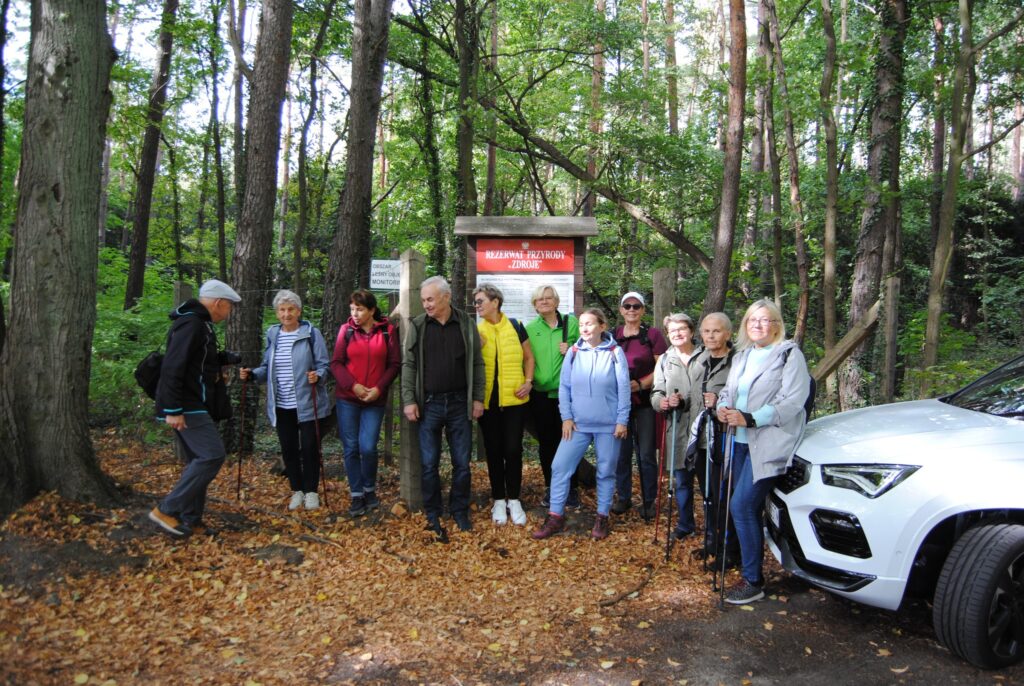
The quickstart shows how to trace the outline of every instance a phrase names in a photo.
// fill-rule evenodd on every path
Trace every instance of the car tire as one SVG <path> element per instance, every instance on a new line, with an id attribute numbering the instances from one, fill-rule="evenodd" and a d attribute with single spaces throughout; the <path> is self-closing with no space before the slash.
<path id="1" fill-rule="evenodd" d="M 974 665 L 986 669 L 1005 667 L 1024 660 L 1024 525 L 1001 523 L 982 525 L 969 529 L 955 543 L 943 566 L 935 592 L 933 610 L 933 625 L 939 640 L 953 652 Z"/>

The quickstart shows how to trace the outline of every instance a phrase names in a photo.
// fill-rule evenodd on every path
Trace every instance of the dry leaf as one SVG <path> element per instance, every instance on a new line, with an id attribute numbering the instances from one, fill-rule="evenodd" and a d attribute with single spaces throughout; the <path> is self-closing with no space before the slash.
<path id="1" fill-rule="evenodd" d="M 601 669 L 607 670 L 616 665 L 615 661 L 609 660 L 605 660 L 600 663 Z"/>
<path id="2" fill-rule="evenodd" d="M 773 625 L 771 622 L 765 621 L 767 622 L 764 622 L 763 626 L 765 630 L 770 631 L 773 629 Z"/>
<path id="3" fill-rule="evenodd" d="M 805 646 L 804 650 L 807 655 L 811 655 L 812 654 L 812 650 L 809 646 Z"/>
<path id="4" fill-rule="evenodd" d="M 888 649 L 884 648 L 879 648 L 877 652 L 877 655 L 881 657 L 886 657 L 891 656 L 891 652 Z"/>
<path id="5" fill-rule="evenodd" d="M 86 684 L 89 680 L 89 675 L 84 673 L 77 673 L 74 678 L 74 684 Z"/>
<path id="6" fill-rule="evenodd" d="M 899 668 L 890 668 L 890 671 L 896 674 L 902 674 L 908 671 L 909 667 L 909 666 L 910 665 Z"/>

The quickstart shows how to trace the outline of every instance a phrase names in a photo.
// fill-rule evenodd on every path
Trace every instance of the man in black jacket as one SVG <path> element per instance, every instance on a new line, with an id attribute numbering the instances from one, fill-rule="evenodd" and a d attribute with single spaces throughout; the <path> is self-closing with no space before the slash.
<path id="1" fill-rule="evenodd" d="M 175 487 L 149 514 L 149 518 L 163 530 L 174 537 L 185 537 L 204 528 L 202 521 L 207 489 L 224 462 L 226 452 L 215 422 L 230 415 L 230 405 L 220 407 L 217 398 L 226 401 L 220 367 L 228 362 L 224 353 L 219 353 L 213 325 L 226 319 L 241 298 L 229 285 L 217 280 L 208 280 L 201 286 L 198 299 L 190 299 L 175 309 L 169 316 L 173 322 L 167 336 L 166 349 L 155 399 L 157 416 L 175 431 L 175 439 L 183 448 L 187 463 Z"/>

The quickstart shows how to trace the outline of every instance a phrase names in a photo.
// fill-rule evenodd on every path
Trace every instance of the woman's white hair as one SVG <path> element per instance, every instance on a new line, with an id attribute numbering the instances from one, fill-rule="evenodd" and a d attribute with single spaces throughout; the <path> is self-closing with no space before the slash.
<path id="1" fill-rule="evenodd" d="M 281 304 L 288 303 L 295 305 L 298 309 L 302 310 L 302 304 L 300 296 L 290 290 L 282 289 L 276 293 L 272 303 L 273 308 L 276 310 Z"/>

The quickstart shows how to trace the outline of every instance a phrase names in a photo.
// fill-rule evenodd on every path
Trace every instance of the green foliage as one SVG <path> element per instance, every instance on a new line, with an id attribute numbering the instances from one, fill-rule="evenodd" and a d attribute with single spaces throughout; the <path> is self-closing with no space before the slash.
<path id="1" fill-rule="evenodd" d="M 155 433 L 152 402 L 138 387 L 133 376 L 134 366 L 150 351 L 162 347 L 169 322 L 167 314 L 173 307 L 173 277 L 157 263 L 147 268 L 144 296 L 133 310 L 123 310 L 127 258 L 117 250 L 107 248 L 100 251 L 98 275 L 97 312 L 90 380 L 90 410 L 93 421 L 101 423 L 116 423 L 122 427 L 140 429 L 147 435 Z"/>

